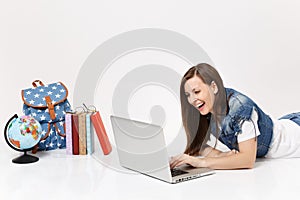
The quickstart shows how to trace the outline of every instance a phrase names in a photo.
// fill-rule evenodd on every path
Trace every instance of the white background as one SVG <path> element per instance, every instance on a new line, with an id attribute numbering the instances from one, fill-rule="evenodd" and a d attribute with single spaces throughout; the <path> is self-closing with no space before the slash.
<path id="1" fill-rule="evenodd" d="M 234 88 L 246 94 L 256 101 L 262 109 L 273 117 L 277 117 L 290 112 L 299 111 L 300 93 L 299 89 L 300 81 L 299 75 L 300 58 L 299 54 L 300 38 L 300 2 L 296 0 L 229 0 L 225 1 L 219 0 L 204 1 L 200 0 L 181 1 L 177 0 L 156 0 L 148 1 L 134 0 L 118 1 L 114 0 L 104 1 L 54 0 L 50 1 L 40 0 L 12 0 L 8 1 L 0 0 L 0 89 L 1 95 L 0 112 L 0 127 L 2 131 L 6 122 L 14 113 L 22 114 L 21 89 L 30 87 L 33 80 L 39 79 L 46 83 L 61 81 L 69 88 L 69 99 L 72 105 L 74 88 L 78 73 L 82 65 L 92 51 L 108 39 L 124 32 L 142 28 L 158 28 L 171 30 L 183 34 L 198 43 L 206 52 L 214 63 L 223 78 L 225 86 Z M 137 65 L 144 62 L 144 57 L 153 58 L 152 63 L 158 64 L 177 65 L 183 61 L 170 58 L 169 56 L 150 54 L 146 54 L 142 56 L 131 55 L 126 62 L 129 66 L 133 63 Z M 109 98 L 102 98 L 97 92 L 95 105 L 103 110 L 102 116 L 109 131 L 108 119 L 111 110 Z M 147 105 L 144 113 L 140 113 L 140 108 L 129 104 L 130 112 L 149 115 Z M 0 152 L 12 152 L 0 136 Z M 173 96 L 169 95 L 176 114 L 180 105 Z M 141 98 L 144 96 L 138 93 L 133 101 L 144 101 L 145 105 L 149 104 L 149 100 Z M 109 93 L 112 89 L 109 84 L 103 84 L 99 86 Z M 182 73 L 191 67 L 187 65 L 177 70 Z M 103 80 L 114 78 L 113 73 L 106 76 Z"/>

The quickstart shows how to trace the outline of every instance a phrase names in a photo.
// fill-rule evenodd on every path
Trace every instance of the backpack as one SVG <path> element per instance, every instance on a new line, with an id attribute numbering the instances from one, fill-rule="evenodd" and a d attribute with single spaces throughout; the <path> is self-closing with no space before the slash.
<path id="1" fill-rule="evenodd" d="M 67 99 L 68 94 L 68 90 L 64 84 L 60 82 L 45 85 L 39 80 L 32 82 L 33 88 L 25 89 L 21 92 L 23 103 L 24 101 L 23 110 L 24 114 L 30 116 L 34 118 L 41 124 L 42 128 L 42 137 L 40 141 L 37 145 L 33 150 L 34 154 L 36 151 L 51 150 L 59 148 L 62 149 L 66 147 L 65 116 L 66 112 L 71 111 L 71 107 Z M 39 85 L 38 87 L 37 82 Z"/>

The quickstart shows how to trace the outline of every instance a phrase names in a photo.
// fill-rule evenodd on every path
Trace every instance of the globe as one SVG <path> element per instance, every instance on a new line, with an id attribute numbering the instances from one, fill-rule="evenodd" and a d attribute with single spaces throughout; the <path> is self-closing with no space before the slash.
<path id="1" fill-rule="evenodd" d="M 39 159 L 35 157 L 27 154 L 27 151 L 32 149 L 35 145 L 37 145 L 40 140 L 42 136 L 41 134 L 42 130 L 42 128 L 40 124 L 37 120 L 30 116 L 23 116 L 19 117 L 15 114 L 7 123 L 5 129 L 5 137 L 6 141 L 10 147 L 17 151 L 25 152 L 23 153 L 25 154 L 20 157 L 13 160 L 14 163 L 27 163 L 34 162 L 38 160 Z"/>

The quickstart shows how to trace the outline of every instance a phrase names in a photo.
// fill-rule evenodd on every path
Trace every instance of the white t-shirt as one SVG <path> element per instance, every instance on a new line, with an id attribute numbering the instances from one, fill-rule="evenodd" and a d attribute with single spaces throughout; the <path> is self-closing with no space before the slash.
<path id="1" fill-rule="evenodd" d="M 266 156 L 264 157 L 271 158 L 285 158 L 300 157 L 300 126 L 294 122 L 288 119 L 283 119 L 279 120 L 273 120 L 274 126 L 273 136 L 271 141 L 270 148 Z"/>
<path id="2" fill-rule="evenodd" d="M 269 150 L 265 157 L 270 158 L 285 158 L 300 157 L 300 126 L 290 120 L 286 119 L 276 120 L 278 119 L 272 119 L 274 125 L 273 130 L 273 135 L 270 146 Z M 242 133 L 237 136 L 238 143 L 251 139 L 260 135 L 257 122 L 258 120 L 258 116 L 257 112 L 253 109 L 250 121 L 245 121 L 242 125 Z M 216 149 L 226 152 L 231 150 L 219 140 L 217 142 Z M 212 147 L 214 147 L 215 141 L 216 139 L 211 134 L 211 140 L 207 144 Z"/>
<path id="3" fill-rule="evenodd" d="M 251 119 L 252 121 L 245 121 L 242 126 L 241 129 L 242 129 L 242 133 L 238 135 L 238 137 L 237 139 L 239 143 L 253 138 L 259 136 L 260 134 L 257 123 L 258 119 L 258 117 L 257 113 L 253 108 L 252 116 L 251 114 Z M 218 140 L 215 148 L 220 151 L 225 152 L 230 151 L 230 149 L 224 144 L 219 140 Z M 216 140 L 215 136 L 211 134 L 210 136 L 210 140 L 206 144 L 214 148 Z M 253 123 L 251 122 L 253 121 Z"/>

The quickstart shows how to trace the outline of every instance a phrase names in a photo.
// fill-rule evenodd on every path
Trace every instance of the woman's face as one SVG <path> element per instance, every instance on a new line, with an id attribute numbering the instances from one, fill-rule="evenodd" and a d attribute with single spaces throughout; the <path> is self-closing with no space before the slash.
<path id="1" fill-rule="evenodd" d="M 215 93 L 216 89 L 216 85 L 210 84 L 212 85 L 208 85 L 203 82 L 202 79 L 196 75 L 191 78 L 187 80 L 184 86 L 185 93 L 187 98 L 188 102 L 198 110 L 201 114 L 201 115 L 205 115 L 212 112 L 215 99 L 214 91 Z"/>

